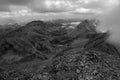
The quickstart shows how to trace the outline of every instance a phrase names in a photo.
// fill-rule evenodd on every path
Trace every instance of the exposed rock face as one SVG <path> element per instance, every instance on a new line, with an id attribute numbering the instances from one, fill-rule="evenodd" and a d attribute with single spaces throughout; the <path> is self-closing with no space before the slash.
<path id="1" fill-rule="evenodd" d="M 106 40 L 109 35 L 106 33 L 97 33 L 95 27 L 92 22 L 88 21 L 90 20 L 85 20 L 75 28 L 71 30 L 60 27 L 60 24 L 53 23 L 49 27 L 48 23 L 46 23 L 42 21 L 33 21 L 27 24 L 26 25 L 11 31 L 2 36 L 0 40 L 0 80 L 119 80 L 120 78 L 120 66 L 119 64 L 120 60 L 119 55 L 120 55 L 115 46 L 111 45 L 110 43 L 106 42 Z"/>
<path id="2" fill-rule="evenodd" d="M 86 35 L 94 33 L 93 34 L 97 33 L 96 32 L 96 29 L 94 24 L 90 21 L 88 20 L 86 20 L 82 22 L 74 29 L 73 29 L 69 32 L 68 32 L 71 37 L 77 37 L 86 38 Z"/>

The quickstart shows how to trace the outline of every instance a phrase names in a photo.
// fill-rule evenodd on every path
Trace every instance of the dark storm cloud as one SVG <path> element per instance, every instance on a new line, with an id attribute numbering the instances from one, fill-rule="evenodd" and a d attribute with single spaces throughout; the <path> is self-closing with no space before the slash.
<path id="1" fill-rule="evenodd" d="M 0 0 L 0 11 L 10 11 L 9 8 L 10 5 L 26 5 L 32 1 L 33 0 Z"/>

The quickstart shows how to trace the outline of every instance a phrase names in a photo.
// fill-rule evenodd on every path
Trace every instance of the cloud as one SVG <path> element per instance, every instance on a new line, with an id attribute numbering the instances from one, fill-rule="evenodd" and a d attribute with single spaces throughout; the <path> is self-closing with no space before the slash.
<path id="1" fill-rule="evenodd" d="M 108 10 L 104 11 L 105 12 L 100 15 L 99 14 L 99 18 L 101 22 L 101 25 L 97 28 L 102 31 L 107 31 L 108 29 L 111 33 L 111 35 L 109 39 L 111 41 L 113 41 L 119 43 L 120 43 L 120 35 L 119 37 L 120 33 L 120 1 L 119 0 L 115 0 L 112 2 L 110 2 L 111 4 L 110 10 L 108 7 Z"/>
<path id="2" fill-rule="evenodd" d="M 27 4 L 31 2 L 31 0 L 0 0 L 0 4 L 8 5 L 11 4 L 22 5 Z"/>
<path id="3" fill-rule="evenodd" d="M 119 0 L 34 0 L 33 3 L 32 3 L 28 5 L 33 11 L 41 13 L 52 13 L 50 12 L 54 13 L 67 12 L 72 12 L 81 13 L 79 12 L 84 13 L 88 13 L 86 14 L 91 13 L 99 13 L 104 10 L 106 10 L 112 8 L 112 6 L 114 6 L 118 3 L 117 1 Z"/>
<path id="4" fill-rule="evenodd" d="M 42 13 L 46 13 L 53 12 L 57 13 L 60 12 L 64 12 L 68 11 L 73 10 L 73 6 L 74 7 L 69 0 L 35 0 L 33 3 L 29 4 L 29 7 L 34 11 Z"/>
<path id="5" fill-rule="evenodd" d="M 102 12 L 98 9 L 94 9 L 82 8 L 78 8 L 76 9 L 71 13 L 78 14 L 90 14 L 88 15 L 92 14 L 90 15 L 95 14 L 100 14 Z"/>
<path id="6" fill-rule="evenodd" d="M 26 5 L 32 2 L 32 0 L 0 0 L 0 11 L 10 11 L 9 8 L 10 5 Z"/>
<path id="7" fill-rule="evenodd" d="M 0 4 L 0 11 L 10 11 L 9 8 L 9 6 L 8 5 L 4 5 Z"/>
<path id="8" fill-rule="evenodd" d="M 21 6 L 25 6 L 31 9 L 32 10 L 34 11 L 32 12 L 47 13 L 53 13 L 68 12 L 77 12 L 81 13 L 80 12 L 84 13 L 86 12 L 86 13 L 90 11 L 90 13 L 92 12 L 94 13 L 96 11 L 105 9 L 106 10 L 105 8 L 107 7 L 111 7 L 111 4 L 113 4 L 113 6 L 117 4 L 117 0 L 0 0 L 0 11 L 10 11 L 10 6 L 12 5 Z M 85 9 L 89 11 L 84 11 L 83 9 Z"/>
<path id="9" fill-rule="evenodd" d="M 86 15 L 84 16 L 91 15 L 89 16 L 98 15 L 102 15 L 107 12 L 111 10 L 117 5 L 119 0 L 0 0 L 0 19 L 1 17 L 4 18 L 13 18 L 18 19 L 22 17 L 26 18 L 27 17 L 33 18 L 34 16 L 35 18 L 38 17 L 44 19 L 44 18 L 46 19 L 50 18 L 49 19 L 55 18 L 53 19 L 58 18 L 72 18 L 70 17 L 75 18 L 73 17 L 77 18 L 81 16 L 82 15 Z"/>

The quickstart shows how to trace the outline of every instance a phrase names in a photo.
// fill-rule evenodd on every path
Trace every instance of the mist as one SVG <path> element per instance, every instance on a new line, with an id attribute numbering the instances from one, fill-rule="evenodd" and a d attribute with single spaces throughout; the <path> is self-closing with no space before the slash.
<path id="1" fill-rule="evenodd" d="M 99 15 L 100 24 L 98 28 L 98 30 L 100 30 L 104 32 L 109 31 L 110 33 L 110 38 L 109 36 L 108 40 L 116 43 L 120 43 L 120 4 L 119 4 L 114 7 L 104 11 L 102 15 Z"/>

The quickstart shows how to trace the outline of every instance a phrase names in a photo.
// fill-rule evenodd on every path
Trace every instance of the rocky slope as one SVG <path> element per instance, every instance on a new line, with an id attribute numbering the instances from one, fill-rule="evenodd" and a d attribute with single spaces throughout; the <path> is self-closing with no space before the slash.
<path id="1" fill-rule="evenodd" d="M 0 80 L 120 80 L 120 64 L 119 66 L 120 58 L 120 54 L 116 48 L 116 47 L 112 45 L 106 41 L 109 35 L 108 33 L 97 33 L 95 27 L 91 21 L 87 20 L 86 20 L 82 22 L 79 25 L 73 29 L 70 29 L 62 28 L 60 24 L 56 23 L 48 23 L 41 21 L 33 21 L 25 25 L 14 30 L 14 29 L 8 32 L 0 37 Z"/>

